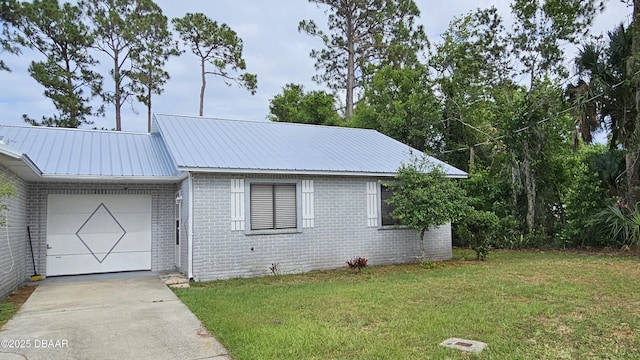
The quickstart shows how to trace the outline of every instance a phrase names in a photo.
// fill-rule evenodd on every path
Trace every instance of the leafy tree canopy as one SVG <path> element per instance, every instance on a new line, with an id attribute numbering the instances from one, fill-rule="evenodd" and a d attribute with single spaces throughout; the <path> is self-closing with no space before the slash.
<path id="1" fill-rule="evenodd" d="M 427 150 L 432 152 L 441 150 L 442 130 L 440 103 L 433 93 L 427 68 L 421 65 L 398 68 L 388 65 L 376 71 L 371 81 L 366 84 L 362 101 L 358 105 L 354 116 L 350 122 L 351 126 L 375 129 L 397 140 L 422 151 Z"/>
<path id="2" fill-rule="evenodd" d="M 78 3 L 88 18 L 92 33 L 95 38 L 94 47 L 108 57 L 113 65 L 110 72 L 113 82 L 113 92 L 105 92 L 101 94 L 105 101 L 114 105 L 115 114 L 116 130 L 121 131 L 122 125 L 121 108 L 129 99 L 136 95 L 135 87 L 138 81 L 133 63 L 136 53 L 138 56 L 146 51 L 145 44 L 142 40 L 162 34 L 154 32 L 159 28 L 166 27 L 166 18 L 162 14 L 161 8 L 152 0 L 82 0 Z"/>
<path id="3" fill-rule="evenodd" d="M 18 16 L 16 14 L 19 4 L 16 0 L 0 0 L 0 54 L 3 52 L 7 52 L 17 54 L 19 53 L 19 49 L 14 44 L 12 40 L 11 25 L 15 24 Z M 0 71 L 10 71 L 10 69 L 2 59 L 0 59 Z"/>
<path id="4" fill-rule="evenodd" d="M 283 89 L 282 94 L 275 95 L 270 102 L 268 119 L 272 121 L 324 125 L 338 125 L 342 120 L 335 109 L 336 105 L 334 96 L 326 92 L 317 90 L 315 91 L 305 92 L 302 85 L 292 84 L 287 84 Z"/>
<path id="5" fill-rule="evenodd" d="M 149 25 L 147 34 L 139 38 L 139 47 L 134 49 L 131 54 L 133 68 L 130 76 L 132 80 L 131 89 L 135 95 L 137 100 L 147 106 L 147 119 L 148 131 L 151 132 L 152 104 L 152 96 L 162 94 L 164 90 L 163 87 L 170 78 L 169 74 L 164 68 L 167 61 L 173 56 L 179 56 L 181 53 L 178 47 L 178 43 L 172 39 L 172 35 L 168 27 L 168 20 L 162 13 L 156 12 L 148 15 Z"/>
<path id="6" fill-rule="evenodd" d="M 308 0 L 313 3 L 326 6 L 328 15 L 327 22 L 328 32 L 323 30 L 312 20 L 304 20 L 299 23 L 299 31 L 320 38 L 324 44 L 324 49 L 311 51 L 310 56 L 316 60 L 316 70 L 322 72 L 312 78 L 316 81 L 324 84 L 336 91 L 345 91 L 346 95 L 345 118 L 351 118 L 355 104 L 355 90 L 362 87 L 369 74 L 369 65 L 377 66 L 389 64 L 396 66 L 416 62 L 418 53 L 427 45 L 427 39 L 422 26 L 415 25 L 415 19 L 421 14 L 413 0 Z"/>
<path id="7" fill-rule="evenodd" d="M 36 50 L 46 57 L 46 61 L 32 61 L 28 69 L 32 77 L 45 88 L 44 94 L 52 100 L 59 113 L 58 115 L 46 116 L 39 122 L 24 115 L 25 121 L 34 125 L 39 125 L 76 128 L 83 124 L 93 124 L 87 117 L 102 114 L 103 108 L 94 109 L 89 103 L 93 97 L 100 93 L 102 85 L 102 77 L 93 70 L 98 62 L 87 52 L 95 40 L 82 20 L 81 8 L 67 3 L 60 7 L 57 0 L 35 0 L 31 2 L 23 2 L 18 11 L 19 17 L 14 26 L 18 29 L 16 41 L 22 45 Z"/>
<path id="8" fill-rule="evenodd" d="M 253 94 L 257 91 L 257 75 L 248 73 L 241 73 L 233 76 L 229 71 L 238 72 L 246 70 L 246 63 L 242 56 L 243 43 L 236 33 L 226 23 L 219 24 L 201 13 L 189 13 L 181 18 L 173 19 L 174 26 L 183 41 L 200 60 L 201 70 L 201 86 L 199 115 L 203 117 L 204 109 L 204 97 L 206 86 L 206 75 L 213 75 L 222 78 L 228 86 L 233 81 Z M 213 66 L 213 70 L 207 70 L 207 65 Z"/>
<path id="9" fill-rule="evenodd" d="M 471 210 L 468 204 L 465 192 L 454 179 L 447 178 L 441 169 L 437 168 L 424 157 L 420 158 L 415 157 L 411 162 L 400 167 L 393 182 L 387 184 L 394 196 L 387 203 L 395 208 L 390 214 L 402 224 L 419 231 L 421 244 L 424 240 L 424 233 L 428 230 L 441 225 L 458 220 Z"/>

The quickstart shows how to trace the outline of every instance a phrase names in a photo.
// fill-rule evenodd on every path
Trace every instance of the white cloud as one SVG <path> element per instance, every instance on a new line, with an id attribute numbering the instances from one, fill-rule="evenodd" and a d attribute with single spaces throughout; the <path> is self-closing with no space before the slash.
<path id="1" fill-rule="evenodd" d="M 314 62 L 308 55 L 310 50 L 321 45 L 319 40 L 298 32 L 297 27 L 300 20 L 315 19 L 321 26 L 326 20 L 323 9 L 303 0 L 237 0 L 233 1 L 169 0 L 155 0 L 169 18 L 181 17 L 188 12 L 202 12 L 214 20 L 228 24 L 243 40 L 247 71 L 258 74 L 258 93 L 254 96 L 237 86 L 227 87 L 221 79 L 208 78 L 205 106 L 205 115 L 214 117 L 262 120 L 267 116 L 269 99 L 278 94 L 286 83 L 302 83 L 308 90 L 324 88 L 310 80 L 315 73 Z M 2 114 L 1 123 L 21 125 L 23 112 L 38 119 L 43 115 L 55 113 L 55 109 L 42 94 L 43 90 L 28 74 L 26 70 L 34 52 L 25 52 L 24 56 L 1 55 L 14 68 L 12 73 L 0 72 L 0 110 Z M 153 99 L 154 112 L 181 114 L 197 114 L 198 110 L 200 86 L 200 73 L 198 61 L 188 48 L 185 53 L 166 64 L 171 77 L 165 88 L 164 94 Z M 424 26 L 431 41 L 436 43 L 452 18 L 480 7 L 496 6 L 503 16 L 508 16 L 510 1 L 506 0 L 452 0 L 446 1 L 416 0 L 422 14 L 420 21 Z M 631 10 L 618 1 L 608 1 L 606 14 L 600 15 L 594 25 L 594 33 L 601 33 L 611 29 L 623 20 L 629 22 Z M 123 107 L 123 131 L 146 131 L 146 106 L 135 103 L 134 107 L 139 114 L 132 112 L 129 103 Z M 114 112 L 109 109 L 105 118 L 95 119 L 97 127 L 114 128 Z M 108 77 L 108 66 L 106 60 L 102 59 L 101 72 Z M 113 87 L 108 78 L 104 88 Z"/>

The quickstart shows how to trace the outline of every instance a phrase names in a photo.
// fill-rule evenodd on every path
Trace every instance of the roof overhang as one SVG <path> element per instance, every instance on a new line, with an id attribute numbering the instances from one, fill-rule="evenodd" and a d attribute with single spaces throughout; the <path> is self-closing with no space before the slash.
<path id="1" fill-rule="evenodd" d="M 365 177 L 385 177 L 392 178 L 396 176 L 396 173 L 380 172 L 361 172 L 314 170 L 277 169 L 248 169 L 226 168 L 209 168 L 187 167 L 180 167 L 179 170 L 192 173 L 196 172 L 222 174 L 254 174 L 277 175 L 285 175 L 328 176 L 342 176 Z M 468 177 L 466 175 L 446 174 L 446 178 L 458 178 L 463 179 Z"/>
<path id="2" fill-rule="evenodd" d="M 0 165 L 1 165 L 19 177 L 27 181 L 36 180 L 42 175 L 42 172 L 28 156 L 16 150 L 0 141 Z"/>
<path id="3" fill-rule="evenodd" d="M 117 176 L 95 175 L 85 175 L 63 174 L 44 174 L 37 179 L 39 181 L 63 181 L 86 182 L 111 182 L 150 183 L 175 183 L 184 180 L 187 176 L 186 172 L 175 176 Z"/>
<path id="4" fill-rule="evenodd" d="M 186 173 L 180 173 L 174 176 L 119 176 L 97 175 L 59 174 L 46 174 L 25 154 L 7 145 L 0 140 L 0 165 L 8 170 L 23 180 L 31 182 L 64 181 L 91 182 L 122 182 L 141 183 L 145 182 L 160 183 L 175 183 L 183 180 L 189 175 Z"/>

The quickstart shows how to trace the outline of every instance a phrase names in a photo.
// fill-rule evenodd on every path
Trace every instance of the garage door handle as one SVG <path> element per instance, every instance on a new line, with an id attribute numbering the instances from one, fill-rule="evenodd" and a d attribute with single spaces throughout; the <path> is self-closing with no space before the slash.
<path id="1" fill-rule="evenodd" d="M 47 245 L 47 249 L 52 249 L 52 248 L 48 243 Z"/>

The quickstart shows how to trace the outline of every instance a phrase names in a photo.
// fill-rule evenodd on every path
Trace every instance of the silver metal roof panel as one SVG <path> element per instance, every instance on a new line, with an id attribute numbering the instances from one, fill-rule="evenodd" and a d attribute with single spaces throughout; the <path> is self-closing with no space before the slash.
<path id="1" fill-rule="evenodd" d="M 39 127 L 2 126 L 0 132 L 4 143 L 28 156 L 42 172 L 42 176 L 70 177 L 117 178 L 158 178 L 178 176 L 178 172 L 161 139 L 151 134 Z"/>
<path id="2" fill-rule="evenodd" d="M 182 170 L 193 171 L 240 172 L 244 170 L 258 172 L 281 172 L 308 173 L 394 175 L 402 163 L 410 162 L 412 154 L 419 157 L 421 152 L 373 130 L 271 122 L 229 120 L 170 115 L 156 114 L 154 127 L 164 140 L 177 167 Z M 466 173 L 432 157 L 427 158 L 432 164 L 440 167 L 449 177 L 467 177 Z"/>

